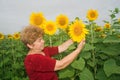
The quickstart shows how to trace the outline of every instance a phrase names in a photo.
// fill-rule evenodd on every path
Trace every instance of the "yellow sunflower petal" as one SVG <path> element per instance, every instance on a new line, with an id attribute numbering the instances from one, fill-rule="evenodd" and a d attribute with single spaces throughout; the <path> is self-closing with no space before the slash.
<path id="1" fill-rule="evenodd" d="M 41 13 L 32 13 L 30 16 L 30 24 L 33 25 L 41 27 L 43 26 L 46 20 L 43 14 Z"/>
<path id="2" fill-rule="evenodd" d="M 6 36 L 10 39 L 12 39 L 14 37 L 10 34 L 9 34 Z"/>
<path id="3" fill-rule="evenodd" d="M 51 21 L 47 21 L 44 27 L 44 32 L 49 35 L 52 35 L 56 33 L 57 28 L 55 22 Z"/>
<path id="4" fill-rule="evenodd" d="M 13 36 L 13 38 L 17 40 L 18 39 L 20 39 L 20 33 L 14 33 Z"/>
<path id="5" fill-rule="evenodd" d="M 76 20 L 72 25 L 71 23 L 69 30 L 69 34 L 72 40 L 78 42 L 79 42 L 83 39 L 84 39 L 86 34 L 88 34 L 88 30 L 85 28 L 85 24 L 80 20 L 81 21 Z"/>
<path id="6" fill-rule="evenodd" d="M 0 33 L 0 39 L 4 39 L 4 34 Z"/>
<path id="7" fill-rule="evenodd" d="M 68 17 L 64 15 L 60 14 L 60 15 L 56 17 L 56 22 L 59 28 L 64 30 L 65 29 L 67 28 L 69 21 Z"/>
<path id="8" fill-rule="evenodd" d="M 105 28 L 110 29 L 111 25 L 108 23 L 107 22 L 104 26 Z"/>
<path id="9" fill-rule="evenodd" d="M 96 10 L 91 10 L 93 9 L 89 10 L 88 10 L 87 14 L 87 18 L 90 20 L 96 20 L 98 17 L 98 11 Z"/>

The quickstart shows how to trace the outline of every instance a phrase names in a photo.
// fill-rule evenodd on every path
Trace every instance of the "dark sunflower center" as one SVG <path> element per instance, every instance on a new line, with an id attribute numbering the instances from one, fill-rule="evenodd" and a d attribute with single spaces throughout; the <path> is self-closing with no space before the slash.
<path id="1" fill-rule="evenodd" d="M 96 16 L 94 12 L 93 12 L 89 15 L 93 18 Z"/>
<path id="2" fill-rule="evenodd" d="M 65 23 L 65 20 L 62 19 L 59 21 L 60 25 L 63 25 L 61 26 L 65 25 L 66 21 Z"/>
<path id="3" fill-rule="evenodd" d="M 38 17 L 37 15 L 34 20 L 35 24 L 38 25 L 42 24 L 43 20 L 43 19 Z"/>
<path id="4" fill-rule="evenodd" d="M 80 27 L 76 26 L 74 29 L 74 33 L 77 37 L 78 36 L 82 33 L 82 29 Z"/>
<path id="5" fill-rule="evenodd" d="M 47 27 L 48 31 L 52 31 L 53 30 L 53 26 L 52 25 L 48 25 Z"/>

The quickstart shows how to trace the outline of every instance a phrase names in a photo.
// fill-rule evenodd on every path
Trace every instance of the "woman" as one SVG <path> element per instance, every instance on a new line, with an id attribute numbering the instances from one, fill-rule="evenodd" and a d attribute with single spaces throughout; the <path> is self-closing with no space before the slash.
<path id="1" fill-rule="evenodd" d="M 63 58 L 64 59 L 58 60 L 51 58 L 52 56 L 60 53 L 68 49 L 68 48 L 72 43 L 73 45 L 73 41 L 70 39 L 65 42 L 62 44 L 58 46 L 46 47 L 44 45 L 45 43 L 43 39 L 43 35 L 44 33 L 42 29 L 38 27 L 30 25 L 26 27 L 25 28 L 21 33 L 21 39 L 23 43 L 27 46 L 29 50 L 24 61 L 25 68 L 27 73 L 30 80 L 58 80 L 58 78 L 55 71 L 56 71 L 66 68 L 77 56 L 81 51 L 85 43 L 85 40 L 83 40 L 80 42 L 75 50 Z"/>

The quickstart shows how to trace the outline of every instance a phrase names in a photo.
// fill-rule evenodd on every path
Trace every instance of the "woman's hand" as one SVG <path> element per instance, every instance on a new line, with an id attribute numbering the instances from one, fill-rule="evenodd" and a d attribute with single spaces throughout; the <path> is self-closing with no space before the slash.
<path id="1" fill-rule="evenodd" d="M 54 69 L 55 71 L 63 69 L 69 65 L 69 64 L 73 62 L 73 61 L 78 55 L 81 51 L 85 44 L 85 40 L 82 40 L 78 45 L 78 46 L 75 51 L 72 52 L 66 56 L 62 59 L 60 60 L 56 60 L 56 64 Z"/>
<path id="2" fill-rule="evenodd" d="M 82 51 L 80 50 L 84 47 L 85 43 L 85 40 L 82 40 L 78 45 L 76 50 Z"/>

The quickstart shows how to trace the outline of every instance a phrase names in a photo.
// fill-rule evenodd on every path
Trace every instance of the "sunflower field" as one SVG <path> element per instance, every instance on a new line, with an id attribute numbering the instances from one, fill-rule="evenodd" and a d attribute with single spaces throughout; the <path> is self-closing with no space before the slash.
<path id="1" fill-rule="evenodd" d="M 120 9 L 118 8 L 113 9 L 115 10 L 109 10 L 109 13 L 110 21 L 106 20 L 103 20 L 104 24 L 103 26 L 97 24 L 95 20 L 98 19 L 99 15 L 98 11 L 93 9 L 88 10 L 87 14 L 86 15 L 87 20 L 85 21 L 81 20 L 78 16 L 73 21 L 69 21 L 69 19 L 66 15 L 62 14 L 61 14 L 56 17 L 56 21 L 48 20 L 45 17 L 41 12 L 39 13 L 33 13 L 30 15 L 30 19 L 29 21 L 31 25 L 34 25 L 44 29 L 45 35 L 44 34 L 45 45 L 48 46 L 57 46 L 69 39 L 71 39 L 75 42 L 69 48 L 69 49 L 62 53 L 53 57 L 60 60 L 61 59 L 65 56 L 72 52 L 72 51 L 76 49 L 77 45 L 82 39 L 86 39 L 86 43 L 84 48 L 78 57 L 68 67 L 62 70 L 58 71 L 57 72 L 59 79 L 60 80 L 120 80 L 120 29 L 120 18 L 115 16 L 120 14 Z M 0 33 L 0 80 L 29 80 L 25 71 L 23 62 L 28 50 L 27 49 L 20 39 L 20 32 L 17 32 L 17 33 L 5 35 L 2 33 Z"/>

